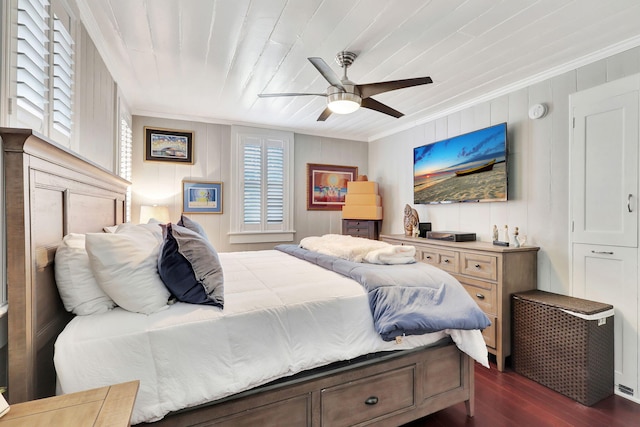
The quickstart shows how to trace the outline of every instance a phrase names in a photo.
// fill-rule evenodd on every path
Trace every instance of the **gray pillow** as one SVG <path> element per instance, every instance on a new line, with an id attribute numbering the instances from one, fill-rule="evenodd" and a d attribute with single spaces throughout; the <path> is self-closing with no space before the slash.
<path id="1" fill-rule="evenodd" d="M 178 225 L 189 229 L 199 234 L 208 240 L 208 238 L 204 229 L 200 224 L 186 216 L 182 214 L 180 219 L 177 224 Z"/>
<path id="2" fill-rule="evenodd" d="M 217 252 L 205 237 L 185 227 L 169 224 L 161 225 L 163 232 L 163 239 L 158 258 L 158 271 L 162 280 L 171 293 L 180 301 L 189 303 L 213 305 L 223 307 L 224 303 L 224 280 L 222 268 Z"/>

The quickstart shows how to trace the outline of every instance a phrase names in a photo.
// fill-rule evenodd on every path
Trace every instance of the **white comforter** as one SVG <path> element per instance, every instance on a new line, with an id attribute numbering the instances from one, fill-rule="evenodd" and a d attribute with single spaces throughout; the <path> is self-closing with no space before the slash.
<path id="1" fill-rule="evenodd" d="M 253 252 L 219 253 L 225 276 L 225 310 L 215 307 L 177 303 L 168 309 L 149 315 L 134 313 L 117 308 L 106 314 L 75 317 L 60 335 L 56 343 L 54 360 L 59 382 L 59 393 L 68 393 L 136 379 L 141 380 L 131 423 L 157 420 L 172 411 L 217 399 L 308 369 L 378 351 L 406 349 L 433 343 L 449 334 L 460 348 L 488 368 L 487 351 L 480 331 L 447 331 L 425 335 L 404 337 L 401 343 L 383 341 L 375 332 L 366 293 L 357 282 L 333 272 L 275 250 Z"/>

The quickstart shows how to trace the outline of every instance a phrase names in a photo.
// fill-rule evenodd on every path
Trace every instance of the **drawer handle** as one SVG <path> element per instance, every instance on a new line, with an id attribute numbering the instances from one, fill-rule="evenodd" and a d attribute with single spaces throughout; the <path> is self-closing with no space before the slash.
<path id="1" fill-rule="evenodd" d="M 374 396 L 370 396 L 372 397 L 367 398 L 364 403 L 367 405 L 373 405 L 377 404 L 379 400 L 378 397 Z"/>
<path id="2" fill-rule="evenodd" d="M 615 254 L 613 253 L 615 252 L 607 251 L 598 251 L 592 250 L 591 252 L 594 254 L 611 255 Z"/>
<path id="3" fill-rule="evenodd" d="M 479 264 L 475 264 L 475 268 L 480 269 L 481 267 L 481 265 Z"/>
<path id="4" fill-rule="evenodd" d="M 431 260 L 432 258 L 430 255 L 425 257 L 427 258 L 425 259 L 427 259 Z"/>
<path id="5" fill-rule="evenodd" d="M 444 263 L 448 263 L 447 264 L 450 262 L 449 259 L 444 259 Z"/>
<path id="6" fill-rule="evenodd" d="M 484 300 L 485 298 L 485 296 L 483 294 L 477 293 L 476 296 L 478 299 Z"/>

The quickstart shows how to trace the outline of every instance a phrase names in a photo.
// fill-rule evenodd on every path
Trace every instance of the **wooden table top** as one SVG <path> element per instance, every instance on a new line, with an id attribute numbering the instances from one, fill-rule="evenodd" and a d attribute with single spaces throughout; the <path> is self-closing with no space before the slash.
<path id="1" fill-rule="evenodd" d="M 90 426 L 129 426 L 132 412 L 139 385 L 139 380 L 128 382 L 80 392 L 40 399 L 11 405 L 9 412 L 0 419 L 0 426 L 6 427 L 65 426 L 73 426 L 77 427 Z"/>

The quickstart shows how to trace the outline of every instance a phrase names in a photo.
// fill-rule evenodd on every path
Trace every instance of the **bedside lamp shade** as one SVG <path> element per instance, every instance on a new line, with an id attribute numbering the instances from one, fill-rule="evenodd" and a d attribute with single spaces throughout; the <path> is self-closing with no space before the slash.
<path id="1" fill-rule="evenodd" d="M 168 208 L 167 206 L 151 205 L 153 206 L 146 205 L 142 205 L 140 209 L 140 218 L 139 223 L 143 224 L 147 223 L 152 218 L 162 223 L 169 223 L 170 219 Z"/>

